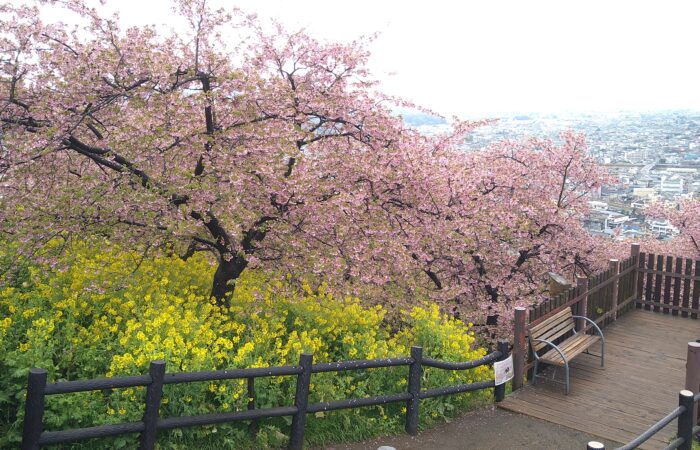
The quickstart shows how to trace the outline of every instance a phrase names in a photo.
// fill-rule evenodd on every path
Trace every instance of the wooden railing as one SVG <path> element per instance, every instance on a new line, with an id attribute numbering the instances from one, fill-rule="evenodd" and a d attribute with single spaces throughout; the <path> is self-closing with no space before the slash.
<path id="1" fill-rule="evenodd" d="M 522 387 L 525 375 L 533 366 L 526 344 L 526 335 L 527 325 L 532 326 L 545 320 L 565 308 L 572 308 L 574 314 L 589 317 L 602 328 L 614 322 L 617 318 L 636 307 L 659 312 L 697 319 L 700 312 L 700 261 L 669 256 L 641 253 L 639 244 L 632 244 L 630 256 L 622 261 L 614 259 L 609 260 L 608 269 L 595 274 L 590 277 L 578 277 L 575 285 L 554 297 L 529 308 L 516 308 L 514 328 L 514 375 L 513 390 Z M 578 323 L 577 330 L 587 330 L 582 323 Z"/>
<path id="2" fill-rule="evenodd" d="M 613 259 L 609 261 L 609 268 L 590 277 L 578 277 L 576 286 L 572 287 L 556 296 L 530 308 L 528 322 L 531 326 L 543 321 L 565 308 L 571 307 L 575 315 L 582 315 L 590 318 L 602 327 L 611 323 L 619 316 L 632 309 L 634 301 L 638 298 L 636 287 L 638 256 L 634 254 L 622 261 Z"/>
<path id="3" fill-rule="evenodd" d="M 43 369 L 29 369 L 22 450 L 34 450 L 46 445 L 73 442 L 86 439 L 140 433 L 140 450 L 154 450 L 158 430 L 207 425 L 240 421 L 253 421 L 264 418 L 292 416 L 289 449 L 300 450 L 303 444 L 306 414 L 400 402 L 406 402 L 405 428 L 409 434 L 416 435 L 418 426 L 420 400 L 435 397 L 493 388 L 496 402 L 501 401 L 505 394 L 505 384 L 496 385 L 494 380 L 427 389 L 421 389 L 422 368 L 431 367 L 448 370 L 467 370 L 506 359 L 509 354 L 509 343 L 501 341 L 497 350 L 479 359 L 463 362 L 445 362 L 422 356 L 422 347 L 412 347 L 410 357 L 383 359 L 346 361 L 312 364 L 312 354 L 302 354 L 298 365 L 262 368 L 235 369 L 199 372 L 166 373 L 164 361 L 151 362 L 149 375 L 55 382 L 47 384 L 47 371 Z M 45 396 L 138 386 L 146 386 L 144 415 L 141 421 L 56 431 L 43 431 L 43 421 Z M 183 417 L 160 418 L 159 412 L 164 385 L 208 381 L 232 380 L 230 379 L 248 379 L 248 410 Z M 317 373 L 392 367 L 408 365 L 407 392 L 387 394 L 372 397 L 347 399 L 308 404 L 312 374 Z M 294 405 L 255 409 L 254 378 L 271 376 L 297 376 Z"/>

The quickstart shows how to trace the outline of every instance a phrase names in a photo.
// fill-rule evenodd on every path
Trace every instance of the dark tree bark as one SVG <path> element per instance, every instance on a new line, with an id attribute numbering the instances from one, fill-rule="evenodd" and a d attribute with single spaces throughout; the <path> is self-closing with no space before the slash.
<path id="1" fill-rule="evenodd" d="M 245 258 L 241 257 L 235 257 L 229 261 L 220 258 L 213 280 L 211 295 L 216 301 L 219 306 L 229 306 L 229 294 L 233 292 L 235 288 L 235 282 L 240 276 L 248 264 Z"/>
<path id="2" fill-rule="evenodd" d="M 256 244 L 262 241 L 267 234 L 266 224 L 277 219 L 271 216 L 263 216 L 253 223 L 252 227 L 243 233 L 240 245 L 243 250 L 228 260 L 224 257 L 229 254 L 230 238 L 218 220 L 216 220 L 212 214 L 206 226 L 210 232 L 218 241 L 222 240 L 227 244 L 216 247 L 219 253 L 219 262 L 214 277 L 211 294 L 216 300 L 218 305 L 229 306 L 228 294 L 234 291 L 236 281 L 248 265 L 247 255 L 253 254 L 256 250 Z"/>

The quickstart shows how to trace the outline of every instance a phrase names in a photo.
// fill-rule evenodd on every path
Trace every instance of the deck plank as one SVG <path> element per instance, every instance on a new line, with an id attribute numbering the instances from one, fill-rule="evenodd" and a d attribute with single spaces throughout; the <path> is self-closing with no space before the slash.
<path id="1" fill-rule="evenodd" d="M 700 337 L 700 321 L 644 310 L 631 310 L 605 329 L 606 349 L 606 368 L 600 368 L 600 344 L 596 344 L 589 349 L 593 355 L 580 355 L 571 363 L 571 394 L 564 395 L 562 386 L 539 378 L 536 385 L 531 384 L 507 397 L 499 406 L 505 409 L 546 420 L 590 434 L 592 439 L 598 437 L 622 443 L 629 442 L 677 406 L 678 393 L 684 386 L 687 343 Z M 639 448 L 656 449 L 665 447 L 675 435 L 675 421 Z M 563 369 L 559 368 L 557 379 L 563 379 Z"/>

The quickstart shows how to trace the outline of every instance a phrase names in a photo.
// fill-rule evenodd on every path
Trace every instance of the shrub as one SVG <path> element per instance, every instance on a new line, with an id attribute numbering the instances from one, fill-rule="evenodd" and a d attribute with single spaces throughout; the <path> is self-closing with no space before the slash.
<path id="1" fill-rule="evenodd" d="M 149 361 L 164 358 L 169 372 L 297 364 L 301 352 L 313 352 L 315 362 L 407 356 L 411 345 L 423 345 L 425 355 L 446 360 L 471 360 L 487 354 L 483 348 L 475 348 L 471 326 L 441 314 L 435 305 L 416 306 L 388 326 L 382 306 L 364 307 L 358 299 L 336 297 L 324 287 L 296 286 L 286 279 L 273 280 L 261 272 L 249 271 L 239 280 L 228 308 L 219 307 L 207 297 L 213 268 L 205 258 L 197 255 L 187 260 L 165 256 L 142 260 L 140 255 L 101 243 L 99 249 L 84 243 L 73 244 L 56 269 L 24 263 L 18 277 L 6 274 L 0 293 L 0 370 L 8 375 L 0 379 L 1 446 L 16 445 L 20 437 L 27 372 L 29 367 L 42 367 L 49 371 L 49 381 L 142 374 L 147 373 Z M 144 389 L 134 388 L 47 397 L 45 428 L 51 430 L 141 420 Z M 317 414 L 308 418 L 307 439 L 311 444 L 366 438 L 376 434 L 398 432 L 403 426 L 403 404 L 389 405 Z M 160 448 L 189 448 L 195 441 L 200 448 L 282 447 L 287 438 L 289 418 L 262 420 L 257 436 L 250 438 L 246 423 L 175 430 L 161 433 Z M 165 417 L 245 409 L 248 402 L 245 380 L 165 386 L 161 415 Z M 406 367 L 317 374 L 312 377 L 311 402 L 403 392 L 406 388 Z M 444 418 L 490 396 L 490 391 L 424 400 L 421 410 L 424 425 Z M 257 378 L 256 383 L 256 407 L 290 405 L 294 397 L 295 377 Z M 492 375 L 488 366 L 461 373 L 427 369 L 422 384 L 431 387 L 490 379 Z M 105 441 L 87 441 L 77 448 L 134 447 L 137 437 L 123 437 Z"/>

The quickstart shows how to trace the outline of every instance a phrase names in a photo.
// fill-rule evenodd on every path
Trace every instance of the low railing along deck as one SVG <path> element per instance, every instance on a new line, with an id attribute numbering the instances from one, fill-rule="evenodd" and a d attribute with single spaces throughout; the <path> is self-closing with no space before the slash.
<path id="1" fill-rule="evenodd" d="M 75 442 L 80 440 L 140 433 L 140 450 L 154 450 L 158 430 L 244 421 L 255 421 L 260 419 L 284 416 L 292 416 L 289 444 L 289 449 L 300 450 L 303 444 L 306 414 L 400 402 L 406 402 L 405 425 L 406 431 L 414 436 L 418 431 L 419 406 L 422 399 L 492 388 L 497 402 L 504 398 L 505 384 L 496 385 L 494 380 L 483 381 L 428 389 L 420 388 L 423 367 L 432 367 L 449 370 L 467 370 L 505 359 L 509 354 L 509 343 L 500 342 L 496 351 L 476 360 L 461 362 L 447 362 L 422 356 L 422 347 L 412 347 L 410 357 L 347 361 L 313 364 L 312 354 L 301 354 L 299 365 L 261 368 L 236 369 L 196 372 L 166 373 L 164 361 L 151 361 L 149 375 L 55 382 L 47 384 L 47 371 L 43 369 L 31 369 L 29 373 L 22 446 L 22 450 L 34 450 L 46 445 Z M 141 421 L 54 431 L 43 431 L 44 396 L 133 387 L 146 386 L 145 411 Z M 248 410 L 214 413 L 194 416 L 161 418 L 159 414 L 164 385 L 195 382 L 228 380 L 233 379 L 248 379 Z M 330 401 L 308 404 L 312 374 L 393 367 L 408 366 L 407 392 Z M 294 405 L 255 409 L 255 395 L 254 382 L 256 378 L 273 376 L 297 376 Z"/>

